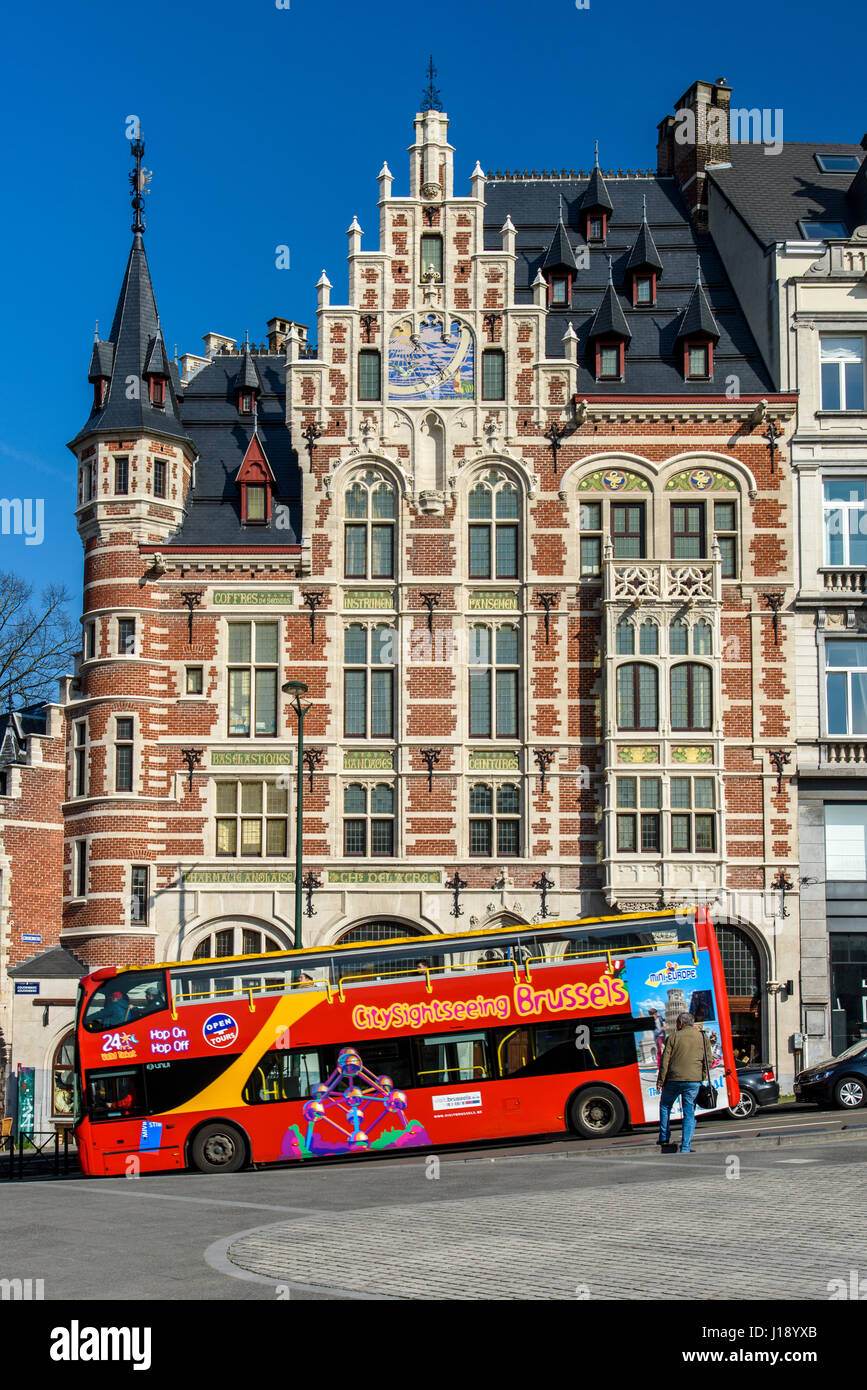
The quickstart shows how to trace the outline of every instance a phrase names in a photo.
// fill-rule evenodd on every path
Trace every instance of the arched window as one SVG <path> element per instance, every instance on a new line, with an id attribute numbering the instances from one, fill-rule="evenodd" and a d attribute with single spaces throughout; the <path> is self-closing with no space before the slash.
<path id="1" fill-rule="evenodd" d="M 671 669 L 671 728 L 678 731 L 699 730 L 710 730 L 712 726 L 712 693 L 710 668 L 696 663 L 681 663 Z"/>
<path id="2" fill-rule="evenodd" d="M 693 655 L 712 655 L 712 627 L 706 620 L 698 620 L 693 627 Z"/>
<path id="3" fill-rule="evenodd" d="M 686 655 L 689 651 L 689 631 L 687 623 L 680 619 L 676 619 L 671 622 L 669 632 L 669 650 L 671 655 Z"/>
<path id="4" fill-rule="evenodd" d="M 733 1044 L 736 1061 L 743 1062 L 762 1060 L 762 1015 L 763 1001 L 761 964 L 757 948 L 743 931 L 731 925 L 717 924 L 716 929 L 729 1002 Z"/>
<path id="5" fill-rule="evenodd" d="M 352 928 L 339 938 L 337 945 L 343 946 L 379 942 L 397 938 L 418 936 L 421 949 L 405 956 L 382 959 L 360 959 L 356 956 L 342 966 L 339 955 L 334 961 L 333 972 L 336 981 L 342 974 L 361 975 L 390 974 L 402 971 L 411 972 L 426 964 L 432 963 L 424 950 L 424 941 L 433 939 L 415 926 L 406 925 L 402 922 L 373 921 Z"/>
<path id="6" fill-rule="evenodd" d="M 74 1032 L 69 1032 L 60 1042 L 55 1052 L 52 1064 L 52 1116 L 59 1119 L 72 1118 L 74 1103 Z"/>
<path id="7" fill-rule="evenodd" d="M 518 628 L 508 623 L 493 629 L 487 626 L 475 626 L 470 629 L 469 658 L 470 669 L 469 686 L 469 734 L 471 738 L 518 738 L 518 695 L 519 651 Z"/>
<path id="8" fill-rule="evenodd" d="M 369 788 L 360 784 L 353 784 L 344 788 L 344 855 L 349 856 L 389 857 L 394 854 L 395 801 L 393 785 L 382 782 Z"/>
<path id="9" fill-rule="evenodd" d="M 469 578 L 518 578 L 518 536 L 520 497 L 517 487 L 505 480 L 498 483 L 480 482 L 470 491 L 468 499 L 469 533 Z"/>
<path id="10" fill-rule="evenodd" d="M 377 474 L 369 473 L 346 490 L 345 498 L 345 577 L 359 579 L 394 578 L 394 536 L 396 511 L 394 488 Z"/>
<path id="11" fill-rule="evenodd" d="M 657 624 L 650 620 L 644 620 L 639 630 L 639 650 L 641 655 L 657 655 L 659 648 L 659 636 Z"/>
<path id="12" fill-rule="evenodd" d="M 198 942 L 192 954 L 192 959 L 210 959 L 243 955 L 255 955 L 288 949 L 287 945 L 261 930 L 241 924 L 218 928 Z"/>
<path id="13" fill-rule="evenodd" d="M 616 633 L 616 654 L 621 655 L 633 655 L 635 651 L 635 630 L 633 624 L 622 618 L 617 624 Z"/>
<path id="14" fill-rule="evenodd" d="M 654 730 L 658 728 L 658 676 L 656 668 L 648 664 L 637 662 L 624 664 L 618 667 L 616 676 L 617 718 L 618 727 L 623 730 Z"/>

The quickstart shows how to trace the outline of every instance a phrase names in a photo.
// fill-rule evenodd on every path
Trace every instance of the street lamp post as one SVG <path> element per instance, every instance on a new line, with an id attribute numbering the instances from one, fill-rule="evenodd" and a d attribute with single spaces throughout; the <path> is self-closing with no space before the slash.
<path id="1" fill-rule="evenodd" d="M 283 692 L 292 695 L 290 703 L 297 716 L 298 724 L 298 740 L 296 782 L 296 844 L 295 867 L 295 918 L 294 947 L 299 950 L 302 946 L 302 872 L 303 850 L 303 720 L 311 705 L 302 706 L 301 697 L 309 689 L 305 683 L 297 680 L 291 680 L 282 685 Z"/>

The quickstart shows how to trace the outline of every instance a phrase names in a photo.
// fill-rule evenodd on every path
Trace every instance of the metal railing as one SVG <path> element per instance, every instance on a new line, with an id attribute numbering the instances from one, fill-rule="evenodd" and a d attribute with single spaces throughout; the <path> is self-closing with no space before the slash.
<path id="1" fill-rule="evenodd" d="M 53 1172 L 57 1176 L 78 1168 L 75 1140 L 69 1127 L 48 1131 L 35 1131 L 29 1134 L 19 1131 L 17 1138 L 11 1135 L 3 1137 L 0 1143 L 0 1177 L 9 1180 L 20 1179 L 33 1173 Z"/>

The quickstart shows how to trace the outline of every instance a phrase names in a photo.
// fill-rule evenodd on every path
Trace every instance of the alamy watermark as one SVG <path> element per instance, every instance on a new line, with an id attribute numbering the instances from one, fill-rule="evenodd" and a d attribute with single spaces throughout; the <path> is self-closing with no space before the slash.
<path id="1" fill-rule="evenodd" d="M 729 108 L 715 106 L 708 108 L 679 108 L 675 113 L 674 140 L 681 145 L 703 145 L 725 147 L 731 144 L 762 144 L 766 154 L 775 155 L 780 153 L 783 147 L 783 110 L 779 108 Z"/>
<path id="2" fill-rule="evenodd" d="M 1 498 L 0 503 L 0 533 L 4 536 L 13 535 L 24 535 L 26 545 L 41 545 L 44 538 L 44 499 Z"/>

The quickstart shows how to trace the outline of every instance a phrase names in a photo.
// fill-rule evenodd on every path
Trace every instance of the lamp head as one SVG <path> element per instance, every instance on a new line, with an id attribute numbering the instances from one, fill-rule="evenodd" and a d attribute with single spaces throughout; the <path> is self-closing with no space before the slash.
<path id="1" fill-rule="evenodd" d="M 298 697 L 307 692 L 308 688 L 307 684 L 299 680 L 289 680 L 282 685 L 282 691 L 293 696 Z"/>

